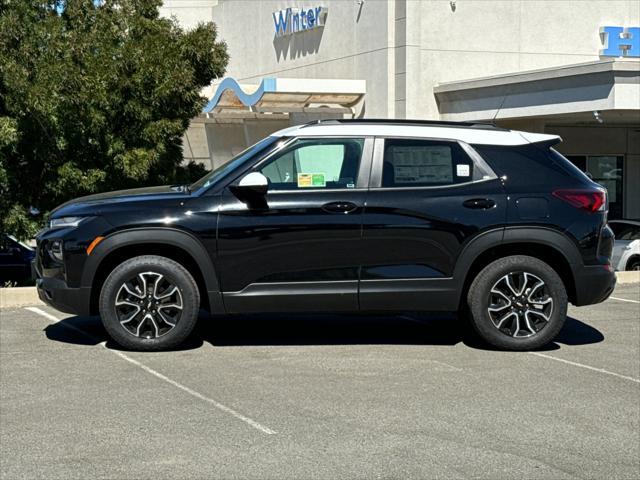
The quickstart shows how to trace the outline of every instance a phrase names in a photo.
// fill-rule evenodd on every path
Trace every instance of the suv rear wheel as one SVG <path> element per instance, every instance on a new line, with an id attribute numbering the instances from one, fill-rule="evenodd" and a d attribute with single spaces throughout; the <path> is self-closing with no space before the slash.
<path id="1" fill-rule="evenodd" d="M 107 278 L 101 290 L 99 308 L 104 327 L 116 342 L 127 349 L 148 351 L 172 348 L 183 342 L 192 331 L 197 321 L 200 299 L 197 285 L 190 273 L 180 264 L 168 258 L 157 256 L 140 256 L 126 260 L 114 269 Z"/>
<path id="2" fill-rule="evenodd" d="M 494 347 L 511 350 L 528 350 L 537 348 L 551 342 L 560 331 L 566 318 L 567 306 L 567 296 L 565 287 L 559 275 L 545 262 L 530 256 L 516 255 L 499 259 L 486 266 L 472 282 L 467 297 L 473 327 L 482 339 Z"/>

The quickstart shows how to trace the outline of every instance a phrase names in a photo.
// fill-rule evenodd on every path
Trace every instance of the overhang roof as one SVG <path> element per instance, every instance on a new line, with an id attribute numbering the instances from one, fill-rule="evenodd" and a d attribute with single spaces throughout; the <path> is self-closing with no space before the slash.
<path id="1" fill-rule="evenodd" d="M 455 121 L 507 119 L 569 114 L 580 112 L 618 110 L 640 110 L 640 61 L 633 59 L 612 59 L 523 72 L 443 83 L 433 87 L 442 119 Z"/>
<path id="2" fill-rule="evenodd" d="M 324 109 L 331 108 L 337 111 L 348 111 L 362 99 L 366 92 L 366 82 L 362 80 L 314 79 L 276 78 L 264 78 L 259 85 L 252 85 L 240 84 L 235 78 L 227 77 L 218 84 L 213 86 L 215 90 L 209 101 L 203 110 L 203 113 L 217 113 L 227 111 L 272 113 L 308 111 L 313 108 Z"/>

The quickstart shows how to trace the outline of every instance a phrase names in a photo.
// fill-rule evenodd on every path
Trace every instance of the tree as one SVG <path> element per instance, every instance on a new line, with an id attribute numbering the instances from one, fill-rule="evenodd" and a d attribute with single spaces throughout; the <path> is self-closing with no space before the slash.
<path id="1" fill-rule="evenodd" d="M 0 0 L 0 231 L 8 231 L 24 238 L 34 234 L 49 210 L 70 198 L 101 191 L 155 184 L 186 183 L 203 174 L 203 168 L 193 164 L 183 165 L 181 139 L 191 119 L 200 112 L 205 101 L 199 92 L 215 78 L 223 75 L 228 61 L 226 45 L 218 40 L 214 23 L 203 23 L 188 32 L 181 29 L 175 20 L 158 17 L 161 0 L 66 0 Z M 35 217 L 29 212 L 37 210 L 43 213 Z"/>

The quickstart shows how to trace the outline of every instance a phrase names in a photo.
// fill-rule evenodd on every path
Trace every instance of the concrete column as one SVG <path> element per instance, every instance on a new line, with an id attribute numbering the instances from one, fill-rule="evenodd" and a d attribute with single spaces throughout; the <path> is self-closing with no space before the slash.
<path id="1" fill-rule="evenodd" d="M 421 5 L 419 0 L 396 0 L 395 5 L 395 20 L 394 24 L 395 30 L 394 36 L 395 40 L 395 60 L 394 64 L 395 72 L 395 118 L 420 118 L 423 114 L 418 97 L 420 90 L 420 83 L 422 74 L 421 69 L 420 44 L 421 40 Z"/>

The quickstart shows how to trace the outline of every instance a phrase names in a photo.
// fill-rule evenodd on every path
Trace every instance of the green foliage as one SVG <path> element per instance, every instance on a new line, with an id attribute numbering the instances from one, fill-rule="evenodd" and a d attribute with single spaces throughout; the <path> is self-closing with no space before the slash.
<path id="1" fill-rule="evenodd" d="M 206 22 L 189 31 L 183 31 L 174 20 L 159 17 L 160 0 L 105 0 L 97 7 L 92 0 L 0 0 L 0 229 L 23 237 L 31 235 L 44 218 L 29 215 L 32 206 L 45 213 L 57 205 L 72 198 L 101 191 L 157 184 L 187 183 L 204 174 L 202 166 L 182 164 L 181 138 L 191 119 L 201 111 L 205 99 L 200 96 L 201 89 L 223 74 L 228 60 L 225 43 L 218 41 L 215 26 Z"/>

